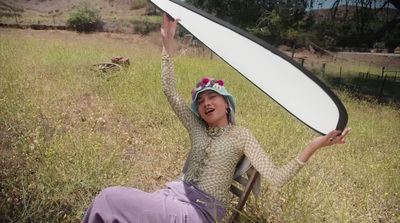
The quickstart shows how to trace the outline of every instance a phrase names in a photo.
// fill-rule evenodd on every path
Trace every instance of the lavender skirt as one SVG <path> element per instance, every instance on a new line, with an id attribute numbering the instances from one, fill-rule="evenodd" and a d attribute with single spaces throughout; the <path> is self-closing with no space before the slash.
<path id="1" fill-rule="evenodd" d="M 151 223 L 159 223 L 166 222 L 170 223 L 203 222 L 213 222 L 220 221 L 226 213 L 226 209 L 221 202 L 212 196 L 202 191 L 193 185 L 183 181 L 167 182 L 167 189 L 159 190 L 153 193 L 147 193 L 134 188 L 124 187 L 111 187 L 104 190 L 95 198 L 88 209 L 82 222 L 107 222 L 120 223 L 124 222 Z"/>

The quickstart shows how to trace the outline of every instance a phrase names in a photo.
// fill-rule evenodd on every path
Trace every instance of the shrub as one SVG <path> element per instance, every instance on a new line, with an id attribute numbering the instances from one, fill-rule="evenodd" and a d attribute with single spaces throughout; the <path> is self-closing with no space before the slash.
<path id="1" fill-rule="evenodd" d="M 153 31 L 159 30 L 161 25 L 161 22 L 150 18 L 146 16 L 139 19 L 133 18 L 132 17 L 131 21 L 134 27 L 134 33 L 139 33 L 145 35 Z"/>
<path id="2" fill-rule="evenodd" d="M 133 2 L 130 7 L 130 10 L 134 10 L 143 8 L 147 6 L 148 4 L 147 0 L 137 0 Z"/>
<path id="3" fill-rule="evenodd" d="M 373 48 L 377 49 L 378 51 L 382 51 L 385 47 L 385 43 L 381 41 L 379 41 L 381 42 L 377 41 L 373 44 Z"/>
<path id="4" fill-rule="evenodd" d="M 67 21 L 67 24 L 71 29 L 76 30 L 79 32 L 100 31 L 101 31 L 104 24 L 101 20 L 98 10 L 91 8 L 90 4 L 86 2 L 79 5 L 74 9 L 76 10 L 69 14 L 71 15 Z"/>

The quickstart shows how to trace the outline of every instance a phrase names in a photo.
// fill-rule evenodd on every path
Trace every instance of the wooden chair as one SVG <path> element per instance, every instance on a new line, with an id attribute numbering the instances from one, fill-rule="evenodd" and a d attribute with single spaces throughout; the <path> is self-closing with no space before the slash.
<path id="1" fill-rule="evenodd" d="M 191 45 L 191 41 L 193 40 L 193 36 L 189 34 L 185 35 L 182 39 L 182 40 L 180 44 L 180 52 L 179 50 L 180 55 L 186 55 L 188 48 L 189 45 Z"/>
<path id="2" fill-rule="evenodd" d="M 233 179 L 237 182 L 244 187 L 242 188 L 244 189 L 240 189 L 233 184 L 231 186 L 230 191 L 239 198 L 238 204 L 236 206 L 228 222 L 229 223 L 233 223 L 237 221 L 242 210 L 257 180 L 260 176 L 259 172 L 252 166 L 250 166 L 250 167 L 246 172 L 246 173 L 241 176 Z"/>
<path id="3" fill-rule="evenodd" d="M 252 190 L 254 192 L 253 188 L 257 183 L 258 191 L 260 188 L 260 175 L 258 171 L 253 167 L 244 155 L 237 165 L 237 169 L 234 177 L 233 178 L 233 184 L 231 184 L 230 190 L 233 194 L 239 198 L 238 204 L 236 206 L 228 222 L 229 223 L 233 223 L 237 221 L 244 206 Z M 189 161 L 189 155 L 185 163 L 184 167 L 179 178 L 180 181 L 183 177 L 187 169 Z M 234 181 L 238 183 L 243 190 L 234 185 Z M 254 193 L 257 197 L 259 191 Z M 244 173 L 241 175 L 239 174 Z"/>

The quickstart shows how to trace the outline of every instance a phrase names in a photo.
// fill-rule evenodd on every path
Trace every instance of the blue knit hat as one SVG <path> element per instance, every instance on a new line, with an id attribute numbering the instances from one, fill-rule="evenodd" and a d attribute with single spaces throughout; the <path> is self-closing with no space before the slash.
<path id="1" fill-rule="evenodd" d="M 196 86 L 192 91 L 192 97 L 191 110 L 199 117 L 200 117 L 199 110 L 198 112 L 197 98 L 199 94 L 205 91 L 210 90 L 214 91 L 219 94 L 223 96 L 229 100 L 229 104 L 234 113 L 236 112 L 236 104 L 234 99 L 232 95 L 227 92 L 224 86 L 224 82 L 222 80 L 218 80 L 210 78 L 203 78 L 202 81 L 198 82 Z"/>

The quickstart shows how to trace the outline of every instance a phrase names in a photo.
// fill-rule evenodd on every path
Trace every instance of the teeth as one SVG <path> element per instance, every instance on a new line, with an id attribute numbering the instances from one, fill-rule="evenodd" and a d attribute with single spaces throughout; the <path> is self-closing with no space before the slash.
<path id="1" fill-rule="evenodd" d="M 215 110 L 214 109 L 210 109 L 206 111 L 206 115 L 207 114 L 211 112 Z"/>

